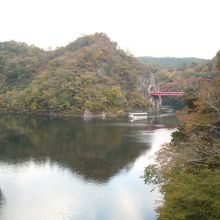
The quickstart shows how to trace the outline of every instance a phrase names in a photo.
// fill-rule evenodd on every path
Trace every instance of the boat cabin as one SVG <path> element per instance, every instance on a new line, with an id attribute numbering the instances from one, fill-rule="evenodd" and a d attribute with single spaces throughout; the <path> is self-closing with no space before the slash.
<path id="1" fill-rule="evenodd" d="M 131 119 L 138 119 L 136 120 L 141 119 L 146 119 L 148 117 L 148 113 L 147 112 L 143 112 L 141 113 L 129 113 L 128 117 Z"/>

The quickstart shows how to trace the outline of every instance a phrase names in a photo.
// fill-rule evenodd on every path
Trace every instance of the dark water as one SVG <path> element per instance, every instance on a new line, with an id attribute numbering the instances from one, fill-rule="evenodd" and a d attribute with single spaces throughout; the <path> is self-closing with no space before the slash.
<path id="1" fill-rule="evenodd" d="M 170 135 L 177 122 L 168 108 L 167 112 L 160 117 L 150 118 L 146 121 L 138 122 L 130 122 L 126 119 L 102 120 L 62 119 L 29 118 L 25 117 L 19 118 L 1 117 L 0 124 L 0 220 L 99 220 L 112 219 L 152 220 L 157 217 L 154 209 L 157 205 L 156 201 L 162 198 L 157 188 L 151 193 L 152 186 L 145 185 L 142 178 L 144 167 L 154 160 L 154 152 L 158 150 L 161 144 L 170 141 Z"/>

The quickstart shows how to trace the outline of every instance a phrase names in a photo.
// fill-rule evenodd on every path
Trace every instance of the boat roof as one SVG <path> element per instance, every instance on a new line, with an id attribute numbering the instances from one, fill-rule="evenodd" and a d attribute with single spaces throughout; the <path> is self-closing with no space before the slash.
<path id="1" fill-rule="evenodd" d="M 149 114 L 146 112 L 142 112 L 140 113 L 128 113 L 131 114 Z"/>

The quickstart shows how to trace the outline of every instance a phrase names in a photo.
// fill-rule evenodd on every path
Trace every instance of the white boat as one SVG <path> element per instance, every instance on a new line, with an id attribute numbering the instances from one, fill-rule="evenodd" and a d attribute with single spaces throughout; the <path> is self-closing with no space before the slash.
<path id="1" fill-rule="evenodd" d="M 147 112 L 143 112 L 141 113 L 129 113 L 128 117 L 130 118 L 128 119 L 134 120 L 138 120 L 147 119 L 148 115 L 148 113 Z"/>

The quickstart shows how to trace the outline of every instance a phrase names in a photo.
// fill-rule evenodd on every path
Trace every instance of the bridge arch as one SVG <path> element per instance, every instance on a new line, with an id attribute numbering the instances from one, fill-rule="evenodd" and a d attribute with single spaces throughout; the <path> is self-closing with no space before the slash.
<path id="1" fill-rule="evenodd" d="M 156 91 L 156 86 L 154 85 L 149 85 L 148 90 L 149 93 L 152 92 Z"/>

